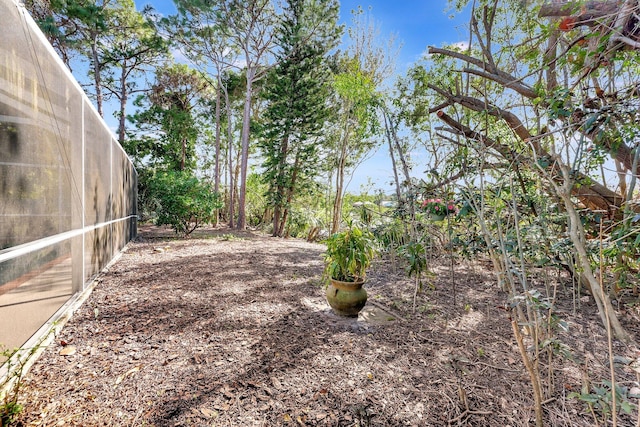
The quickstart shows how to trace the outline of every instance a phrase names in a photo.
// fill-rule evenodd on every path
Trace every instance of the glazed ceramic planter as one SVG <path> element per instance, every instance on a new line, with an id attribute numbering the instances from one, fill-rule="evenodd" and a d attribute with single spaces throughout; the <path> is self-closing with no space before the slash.
<path id="1" fill-rule="evenodd" d="M 331 279 L 326 291 L 326 297 L 329 304 L 335 313 L 341 316 L 348 317 L 357 317 L 359 313 L 365 305 L 367 300 L 367 293 L 363 286 L 364 280 L 356 282 L 344 282 Z"/>

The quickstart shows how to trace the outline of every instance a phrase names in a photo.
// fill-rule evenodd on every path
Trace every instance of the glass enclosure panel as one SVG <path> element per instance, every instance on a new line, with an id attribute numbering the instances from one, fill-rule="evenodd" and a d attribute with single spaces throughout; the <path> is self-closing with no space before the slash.
<path id="1" fill-rule="evenodd" d="M 90 281 L 136 233 L 136 219 L 127 217 L 135 214 L 137 177 L 135 169 L 89 101 L 22 6 L 15 0 L 0 0 L 0 26 L 3 32 L 0 42 L 0 344 L 12 347 L 23 345 L 72 295 L 83 290 Z"/>
<path id="2" fill-rule="evenodd" d="M 3 25 L 3 43 L 0 49 L 0 201 L 0 249 L 9 247 L 72 230 L 72 211 L 80 208 L 80 194 L 77 181 L 73 180 L 73 170 L 79 171 L 81 167 L 81 157 L 73 154 L 71 140 L 78 135 L 77 126 L 83 96 L 56 62 L 44 60 L 51 56 L 44 46 L 27 38 L 24 29 L 15 24 L 23 21 L 16 7 L 5 0 L 0 7 L 0 15 L 14 25 Z"/>
<path id="3" fill-rule="evenodd" d="M 115 248 L 120 248 L 124 246 L 128 242 L 129 238 L 128 233 L 128 220 L 124 220 L 114 223 L 112 226 L 112 235 L 113 243 Z"/>
<path id="4" fill-rule="evenodd" d="M 69 242 L 64 242 L 0 263 L 0 331 L 0 343 L 9 348 L 19 347 L 67 301 L 73 293 L 72 288 L 71 250 Z"/>
<path id="5" fill-rule="evenodd" d="M 113 163 L 112 184 L 113 197 L 111 209 L 112 209 L 114 219 L 128 217 L 128 196 L 129 190 L 125 188 L 128 170 L 127 159 L 126 155 L 121 151 L 117 145 L 117 142 L 113 141 L 112 144 Z"/>
<path id="6" fill-rule="evenodd" d="M 69 239 L 72 255 L 71 259 L 72 277 L 72 287 L 73 293 L 81 292 L 84 288 L 84 285 L 89 278 L 85 277 L 84 264 L 84 248 L 83 244 L 84 240 L 83 234 Z"/>
<path id="7" fill-rule="evenodd" d="M 85 123 L 85 172 L 84 176 L 85 182 L 85 225 L 92 225 L 104 223 L 111 219 L 111 135 L 105 131 L 100 118 L 91 109 L 86 109 L 84 117 Z"/>
<path id="8" fill-rule="evenodd" d="M 111 231 L 111 224 L 96 228 L 96 229 L 85 234 L 85 270 L 88 278 L 91 278 L 101 271 L 100 270 L 106 266 L 113 256 L 114 254 Z"/>

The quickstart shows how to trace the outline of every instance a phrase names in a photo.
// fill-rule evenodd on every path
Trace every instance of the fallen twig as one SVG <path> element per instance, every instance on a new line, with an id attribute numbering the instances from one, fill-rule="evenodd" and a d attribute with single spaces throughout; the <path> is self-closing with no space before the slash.
<path id="1" fill-rule="evenodd" d="M 490 411 L 483 411 L 465 410 L 463 413 L 456 417 L 448 421 L 449 424 L 454 423 L 460 421 L 466 417 L 470 415 L 490 415 L 494 413 Z"/>

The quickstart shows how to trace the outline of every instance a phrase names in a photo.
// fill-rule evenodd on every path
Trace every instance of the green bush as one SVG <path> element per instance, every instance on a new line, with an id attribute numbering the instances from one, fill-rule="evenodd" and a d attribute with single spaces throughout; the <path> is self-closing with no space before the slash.
<path id="1" fill-rule="evenodd" d="M 149 182 L 149 193 L 155 199 L 156 225 L 169 225 L 177 233 L 187 236 L 192 233 L 195 229 L 213 221 L 216 209 L 222 208 L 223 204 L 219 195 L 211 190 L 210 186 L 188 172 L 183 171 L 158 172 Z"/>
<path id="2" fill-rule="evenodd" d="M 366 279 L 366 271 L 371 264 L 378 251 L 378 243 L 374 236 L 370 231 L 361 229 L 353 224 L 349 224 L 349 228 L 344 231 L 334 234 L 325 241 L 327 248 L 324 255 L 325 261 L 325 276 L 330 279 L 333 279 L 345 282 L 355 282 Z"/>

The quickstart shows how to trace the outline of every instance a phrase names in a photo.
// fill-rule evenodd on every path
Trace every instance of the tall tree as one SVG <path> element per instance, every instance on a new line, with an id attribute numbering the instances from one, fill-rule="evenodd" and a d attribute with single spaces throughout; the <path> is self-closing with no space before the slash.
<path id="1" fill-rule="evenodd" d="M 88 75 L 93 83 L 93 95 L 99 115 L 104 116 L 103 105 L 104 100 L 102 79 L 105 66 L 105 62 L 103 56 L 106 40 L 113 30 L 112 15 L 113 1 L 107 0 L 100 1 L 92 0 L 53 0 L 41 2 L 31 0 L 26 3 L 26 6 L 66 65 L 71 69 L 73 56 L 79 56 L 85 58 L 89 65 Z"/>
<path id="2" fill-rule="evenodd" d="M 407 205 L 407 191 L 412 192 L 413 183 L 410 171 L 411 170 L 408 159 L 408 151 L 412 148 L 402 144 L 398 134 L 398 127 L 400 123 L 398 119 L 397 114 L 393 114 L 385 99 L 380 99 L 380 108 L 383 119 L 385 130 L 385 136 L 387 140 L 394 174 L 394 179 L 396 187 L 396 195 L 398 198 L 398 206 L 407 210 L 412 218 L 414 215 L 414 208 L 413 204 Z M 402 181 L 399 180 L 396 161 L 401 165 L 404 178 Z"/>
<path id="3" fill-rule="evenodd" d="M 254 96 L 254 84 L 266 75 L 268 69 L 267 65 L 272 52 L 274 31 L 277 19 L 271 0 L 224 0 L 220 2 L 221 16 L 226 25 L 228 35 L 243 52 L 246 72 L 246 90 L 243 114 L 241 138 L 240 185 L 238 199 L 238 218 L 236 228 L 241 229 L 246 229 L 246 183 L 248 167 L 250 136 L 251 109 Z"/>
<path id="4" fill-rule="evenodd" d="M 108 70 L 108 74 L 104 80 L 106 90 L 119 101 L 119 109 L 117 113 L 118 123 L 118 137 L 120 144 L 124 144 L 126 135 L 126 110 L 130 98 L 133 94 L 147 90 L 147 87 L 140 87 L 139 79 L 144 73 L 162 62 L 166 58 L 167 52 L 166 44 L 157 32 L 155 25 L 136 10 L 133 0 L 117 0 L 118 5 L 113 11 L 113 32 L 105 43 L 108 49 L 104 52 L 104 62 Z"/>
<path id="5" fill-rule="evenodd" d="M 348 28 L 349 42 L 348 49 L 338 59 L 334 78 L 335 102 L 339 109 L 338 118 L 333 127 L 332 134 L 333 141 L 329 164 L 335 174 L 335 184 L 333 204 L 331 232 L 336 233 L 340 225 L 346 176 L 350 168 L 355 167 L 374 146 L 374 141 L 368 139 L 377 123 L 375 108 L 378 96 L 377 92 L 386 78 L 390 77 L 393 71 L 398 50 L 395 46 L 395 40 L 392 36 L 384 43 L 380 43 L 379 30 L 371 15 L 359 8 L 353 12 L 353 25 Z"/>
<path id="6" fill-rule="evenodd" d="M 232 49 L 238 48 L 242 55 L 241 62 L 245 71 L 246 81 L 246 88 L 243 112 L 241 139 L 240 176 L 240 185 L 238 201 L 238 215 L 237 228 L 242 229 L 246 228 L 246 215 L 245 211 L 246 195 L 246 182 L 248 166 L 250 139 L 250 123 L 252 116 L 252 102 L 255 96 L 254 91 L 254 85 L 267 74 L 273 46 L 273 34 L 277 20 L 275 9 L 272 0 L 223 0 L 216 2 L 204 2 L 197 0 L 177 0 L 178 11 L 184 16 L 204 17 L 208 25 L 217 33 L 221 34 L 226 46 Z"/>
<path id="7" fill-rule="evenodd" d="M 345 188 L 345 177 L 349 168 L 354 167 L 366 153 L 372 149 L 373 143 L 369 138 L 372 122 L 375 118 L 374 104 L 376 95 L 374 82 L 360 67 L 360 62 L 344 57 L 341 63 L 342 71 L 334 76 L 334 87 L 339 110 L 337 121 L 334 126 L 332 135 L 333 141 L 330 165 L 335 175 L 334 199 L 333 200 L 331 233 L 337 233 L 342 218 L 343 196 Z"/>
<path id="8" fill-rule="evenodd" d="M 325 60 L 327 53 L 336 46 L 342 29 L 337 25 L 338 15 L 338 3 L 334 0 L 289 0 L 282 13 L 282 21 L 276 34 L 278 48 L 277 65 L 271 71 L 262 93 L 267 102 L 267 108 L 263 115 L 261 147 L 264 158 L 263 181 L 269 185 L 268 199 L 273 211 L 273 236 L 283 237 L 292 201 L 317 175 L 320 163 L 318 156 L 318 138 L 330 110 L 327 102 L 331 75 Z"/>
<path id="9" fill-rule="evenodd" d="M 196 164 L 196 142 L 203 135 L 198 125 L 198 116 L 207 113 L 207 102 L 211 97 L 209 86 L 199 73 L 183 64 L 173 64 L 156 69 L 156 79 L 149 93 L 136 99 L 136 105 L 143 108 L 130 118 L 138 130 L 138 136 L 125 144 L 129 152 L 135 153 L 138 159 L 150 156 L 153 161 L 169 170 L 194 172 Z"/>
<path id="10" fill-rule="evenodd" d="M 211 81 L 211 85 L 216 87 L 215 112 L 215 141 L 213 167 L 214 165 L 213 178 L 215 191 L 219 191 L 220 187 L 223 155 L 222 144 L 224 129 L 222 128 L 223 118 L 226 113 L 227 136 L 233 134 L 233 122 L 230 115 L 223 111 L 229 104 L 228 73 L 240 66 L 238 61 L 239 49 L 226 34 L 224 21 L 220 19 L 220 10 L 214 5 L 207 6 L 198 1 L 186 0 L 176 0 L 178 14 L 163 19 L 162 24 L 173 43 L 198 71 L 204 76 Z M 233 215 L 230 215 L 230 223 L 233 223 Z M 228 168 L 233 171 L 233 164 Z M 231 201 L 228 207 L 234 206 Z M 231 161 L 232 155 L 227 159 Z"/>
<path id="11" fill-rule="evenodd" d="M 224 95 L 224 109 L 227 125 L 227 171 L 229 195 L 228 199 L 229 217 L 228 223 L 230 227 L 234 228 L 235 214 L 235 209 L 237 194 L 237 183 L 240 169 L 234 166 L 238 164 L 239 160 L 233 153 L 235 143 L 236 123 L 242 120 L 234 120 L 235 103 L 242 104 L 243 94 L 247 91 L 244 87 L 246 80 L 241 75 L 230 72 L 225 74 L 221 85 Z"/>

